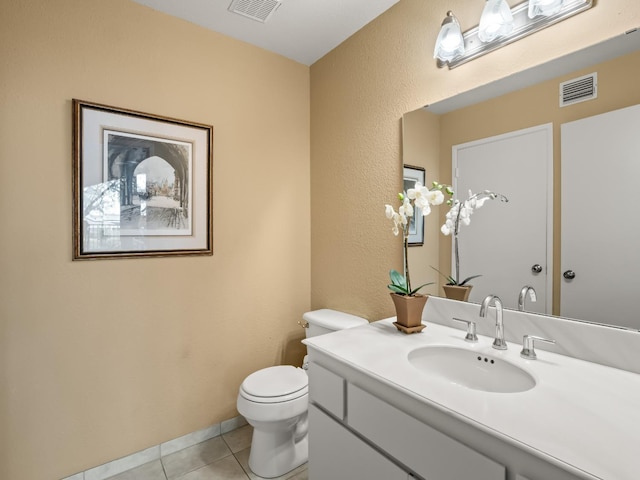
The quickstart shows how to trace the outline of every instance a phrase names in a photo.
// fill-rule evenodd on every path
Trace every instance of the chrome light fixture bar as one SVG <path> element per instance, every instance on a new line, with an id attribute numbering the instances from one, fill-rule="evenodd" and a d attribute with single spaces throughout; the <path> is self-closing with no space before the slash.
<path id="1" fill-rule="evenodd" d="M 487 43 L 483 43 L 478 36 L 479 25 L 463 33 L 464 45 L 464 53 L 446 61 L 436 58 L 437 65 L 440 69 L 446 66 L 452 69 L 488 53 L 518 40 L 588 9 L 593 6 L 593 0 L 565 0 L 558 12 L 547 16 L 539 15 L 533 18 L 529 18 L 529 0 L 514 6 L 511 10 L 513 18 L 513 28 L 510 33 Z"/>

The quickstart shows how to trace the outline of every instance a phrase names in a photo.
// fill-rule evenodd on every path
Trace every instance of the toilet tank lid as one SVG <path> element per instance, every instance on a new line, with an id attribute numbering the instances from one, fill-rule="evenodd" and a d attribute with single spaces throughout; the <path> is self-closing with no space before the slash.
<path id="1" fill-rule="evenodd" d="M 350 314 L 329 309 L 320 309 L 313 311 L 307 312 L 303 315 L 303 319 L 312 324 L 320 326 L 332 330 L 341 330 L 367 324 L 369 323 L 366 319 Z"/>

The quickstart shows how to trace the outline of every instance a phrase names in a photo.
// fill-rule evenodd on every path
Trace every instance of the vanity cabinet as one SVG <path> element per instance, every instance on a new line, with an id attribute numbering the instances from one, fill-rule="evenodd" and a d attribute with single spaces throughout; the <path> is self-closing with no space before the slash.
<path id="1" fill-rule="evenodd" d="M 311 363 L 309 368 L 310 386 L 310 398 L 309 415 L 310 434 L 309 475 L 311 480 L 337 479 L 341 478 L 375 480 L 405 480 L 409 478 L 423 478 L 427 480 L 506 480 L 505 467 L 491 460 L 401 411 L 318 364 Z"/>
<path id="2" fill-rule="evenodd" d="M 309 480 L 332 480 L 336 479 L 369 480 L 572 480 L 597 478 L 548 457 L 541 457 L 527 451 L 498 433 L 480 429 L 442 409 L 436 408 L 388 383 L 382 378 L 369 376 L 361 370 L 322 356 L 322 365 L 313 357 L 309 367 Z"/>

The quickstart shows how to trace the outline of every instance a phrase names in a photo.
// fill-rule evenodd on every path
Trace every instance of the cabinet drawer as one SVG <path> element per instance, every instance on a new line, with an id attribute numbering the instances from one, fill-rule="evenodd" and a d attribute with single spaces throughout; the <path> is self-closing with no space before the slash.
<path id="1" fill-rule="evenodd" d="M 310 402 L 317 404 L 340 420 L 344 420 L 345 404 L 345 380 L 334 373 L 317 364 L 312 362 L 309 366 L 308 372 L 309 378 L 309 398 Z"/>
<path id="2" fill-rule="evenodd" d="M 505 467 L 495 462 L 412 417 L 352 384 L 347 385 L 347 409 L 349 426 L 361 434 L 397 460 L 426 479 L 447 480 L 473 479 L 478 480 L 504 480 L 506 475 Z"/>
<path id="3" fill-rule="evenodd" d="M 327 415 L 312 404 L 309 408 L 309 422 L 310 426 L 309 441 L 309 478 L 323 480 L 337 480 L 341 479 L 358 480 L 408 480 L 408 474 L 388 459 L 347 430 L 335 420 Z"/>

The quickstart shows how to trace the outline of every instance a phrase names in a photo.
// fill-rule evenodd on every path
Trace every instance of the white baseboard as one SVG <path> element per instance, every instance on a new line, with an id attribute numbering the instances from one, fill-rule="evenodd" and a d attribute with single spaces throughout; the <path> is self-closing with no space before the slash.
<path id="1" fill-rule="evenodd" d="M 164 456 L 181 450 L 229 432 L 247 424 L 246 420 L 242 416 L 238 416 L 219 423 L 149 448 L 115 460 L 107 463 L 67 477 L 61 480 L 104 480 L 108 478 L 158 459 Z"/>

